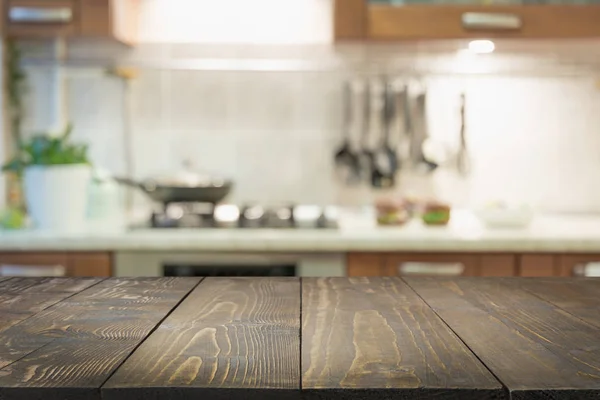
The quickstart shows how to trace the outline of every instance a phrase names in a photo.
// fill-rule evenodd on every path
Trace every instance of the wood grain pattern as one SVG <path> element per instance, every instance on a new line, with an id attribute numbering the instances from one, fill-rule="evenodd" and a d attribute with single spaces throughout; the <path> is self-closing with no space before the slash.
<path id="1" fill-rule="evenodd" d="M 484 5 L 463 5 L 459 4 L 437 5 L 415 5 L 400 6 L 372 5 L 368 7 L 367 25 L 368 29 L 367 37 L 371 40 L 434 39 L 461 38 L 587 38 L 600 36 L 600 5 L 587 5 L 583 6 L 571 5 L 496 5 L 492 7 Z M 465 30 L 460 19 L 465 12 L 490 12 L 514 14 L 522 19 L 522 28 L 514 31 L 496 30 Z"/>
<path id="2" fill-rule="evenodd" d="M 480 399 L 503 398 L 504 394 L 500 385 L 477 359 L 415 293 L 398 278 L 319 278 L 315 279 L 303 279 L 302 292 L 303 319 L 302 328 L 302 388 L 316 398 L 350 398 L 371 399 L 391 398 Z"/>
<path id="3" fill-rule="evenodd" d="M 5 400 L 38 398 L 48 400 L 73 398 L 100 399 L 100 386 L 114 370 L 171 310 L 196 286 L 200 279 L 192 278 L 140 278 L 134 279 L 117 278 L 105 280 L 37 314 L 0 334 L 0 399 Z"/>
<path id="4" fill-rule="evenodd" d="M 180 399 L 199 398 L 222 399 L 274 399 L 299 398 L 300 306 L 300 281 L 296 278 L 206 278 L 188 297 L 131 356 L 103 387 L 103 398 L 108 400 L 123 399 Z"/>
<path id="5" fill-rule="evenodd" d="M 548 302 L 593 325 L 600 327 L 600 279 L 583 279 L 571 278 L 567 279 L 549 278 L 543 279 L 532 279 L 520 280 L 516 282 L 521 288 Z"/>
<path id="6" fill-rule="evenodd" d="M 417 292 L 460 337 L 479 358 L 511 392 L 512 399 L 521 399 L 598 398 L 600 394 L 600 329 L 519 288 L 518 278 L 489 279 L 485 278 L 440 279 L 416 278 L 405 278 L 406 282 Z"/>
<path id="7" fill-rule="evenodd" d="M 59 302 L 64 299 L 101 281 L 100 279 L 42 278 L 13 278 L 0 280 L 0 333 L 7 330 L 12 326 Z"/>

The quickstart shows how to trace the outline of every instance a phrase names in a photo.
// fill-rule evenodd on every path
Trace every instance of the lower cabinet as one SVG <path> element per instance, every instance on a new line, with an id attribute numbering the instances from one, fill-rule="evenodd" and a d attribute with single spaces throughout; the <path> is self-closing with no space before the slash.
<path id="1" fill-rule="evenodd" d="M 519 256 L 519 266 L 518 268 L 519 276 L 528 277 L 545 277 L 560 276 L 560 270 L 558 264 L 558 256 L 550 254 L 524 254 Z"/>
<path id="2" fill-rule="evenodd" d="M 108 252 L 0 252 L 0 276 L 61 276 L 84 277 L 108 277 L 112 275 L 112 253 Z"/>
<path id="3" fill-rule="evenodd" d="M 347 270 L 348 276 L 466 276 L 499 277 L 515 276 L 530 277 L 547 277 L 560 276 L 564 277 L 581 276 L 600 276 L 600 254 L 561 254 L 539 253 L 405 253 L 375 253 L 349 253 L 347 259 Z"/>
<path id="4" fill-rule="evenodd" d="M 590 277 L 600 277 L 600 254 L 564 254 L 557 257 L 557 267 L 558 275 L 565 277 L 571 276 Z"/>
<path id="5" fill-rule="evenodd" d="M 515 276 L 517 271 L 516 262 L 516 256 L 511 254 L 485 254 L 463 253 L 348 253 L 347 271 L 349 276 Z"/>
<path id="6" fill-rule="evenodd" d="M 401 253 L 403 254 L 395 254 L 383 255 L 383 259 L 384 271 L 383 276 L 476 276 L 478 264 L 477 256 L 466 254 L 451 254 Z"/>

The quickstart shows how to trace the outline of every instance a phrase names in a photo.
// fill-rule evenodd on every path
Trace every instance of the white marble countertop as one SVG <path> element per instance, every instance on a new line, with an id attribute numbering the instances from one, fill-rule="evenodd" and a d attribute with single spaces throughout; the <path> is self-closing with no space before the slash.
<path id="1" fill-rule="evenodd" d="M 386 251 L 523 252 L 600 252 L 600 215 L 538 215 L 530 227 L 523 229 L 486 229 L 468 212 L 458 211 L 453 214 L 452 221 L 447 227 L 426 227 L 417 219 L 401 227 L 376 227 L 372 218 L 345 217 L 339 230 L 321 230 L 307 229 L 285 230 L 220 229 L 208 230 L 164 230 L 138 229 L 117 233 L 99 231 L 75 235 L 31 230 L 15 231 L 0 231 L 0 251 L 38 250 L 43 251 L 178 251 L 253 252 L 312 252 Z"/>

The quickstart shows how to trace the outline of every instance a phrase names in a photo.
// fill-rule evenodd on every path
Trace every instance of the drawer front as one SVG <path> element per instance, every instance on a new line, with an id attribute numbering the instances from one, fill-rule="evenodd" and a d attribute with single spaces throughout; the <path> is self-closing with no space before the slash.
<path id="1" fill-rule="evenodd" d="M 517 272 L 516 260 L 516 256 L 511 254 L 484 254 L 480 256 L 479 276 L 486 277 L 507 277 L 516 276 Z"/>
<path id="2" fill-rule="evenodd" d="M 68 274 L 69 261 L 66 253 L 56 252 L 58 253 L 39 253 L 0 253 L 0 276 L 63 276 Z"/>
<path id="3" fill-rule="evenodd" d="M 376 253 L 349 253 L 347 256 L 347 275 L 351 277 L 370 277 L 383 276 L 385 275 L 383 270 L 384 266 L 384 255 Z"/>
<path id="4" fill-rule="evenodd" d="M 76 0 L 9 0 L 6 5 L 5 12 L 6 29 L 9 36 L 40 36 L 44 37 L 59 36 L 69 36 L 78 34 L 79 28 L 79 2 Z"/>
<path id="5" fill-rule="evenodd" d="M 404 6 L 370 5 L 367 12 L 368 24 L 368 38 L 382 40 L 464 38 L 580 38 L 600 36 L 600 5 L 540 5 L 514 6 L 450 5 L 410 5 Z"/>
<path id="6" fill-rule="evenodd" d="M 560 256 L 559 257 L 559 267 L 560 276 L 569 277 L 577 276 L 578 277 L 600 277 L 600 254 L 565 254 Z"/>
<path id="7" fill-rule="evenodd" d="M 545 277 L 560 276 L 557 257 L 550 254 L 525 254 L 520 256 L 519 269 L 519 276 L 526 277 Z"/>
<path id="8" fill-rule="evenodd" d="M 388 256 L 385 261 L 384 272 L 385 276 L 475 276 L 477 272 L 478 261 L 478 257 L 474 255 L 449 253 L 445 254 L 405 253 L 407 254 L 393 254 Z"/>

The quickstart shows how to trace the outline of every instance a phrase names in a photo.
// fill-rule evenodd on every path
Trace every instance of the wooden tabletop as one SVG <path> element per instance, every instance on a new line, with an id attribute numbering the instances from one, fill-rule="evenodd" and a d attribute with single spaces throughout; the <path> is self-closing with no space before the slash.
<path id="1" fill-rule="evenodd" d="M 600 399 L 600 279 L 503 278 L 113 278 L 0 278 L 0 400 L 39 400 L 104 399 L 113 400 L 204 399 L 278 399 Z"/>

